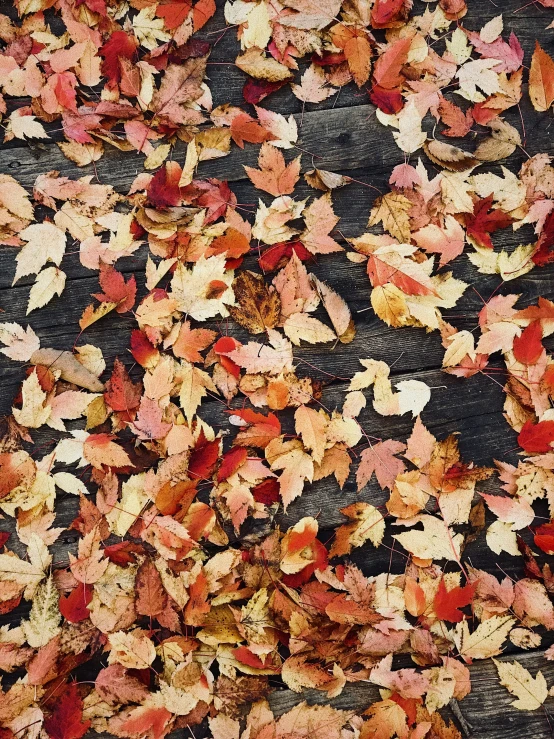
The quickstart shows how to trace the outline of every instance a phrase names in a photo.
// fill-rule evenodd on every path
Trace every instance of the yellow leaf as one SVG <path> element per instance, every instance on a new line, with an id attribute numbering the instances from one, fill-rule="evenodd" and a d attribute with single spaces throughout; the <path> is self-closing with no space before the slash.
<path id="1" fill-rule="evenodd" d="M 286 319 L 283 325 L 283 329 L 287 337 L 297 346 L 299 345 L 302 340 L 312 344 L 321 343 L 325 343 L 337 339 L 336 334 L 327 326 L 317 319 L 305 313 L 295 313 Z"/>
<path id="2" fill-rule="evenodd" d="M 351 523 L 343 525 L 337 529 L 335 538 L 330 553 L 330 557 L 341 556 L 350 553 L 353 548 L 359 547 L 369 540 L 376 548 L 381 544 L 385 531 L 385 522 L 383 516 L 373 505 L 363 502 L 358 502 L 341 509 L 341 513 L 351 519 Z"/>
<path id="3" fill-rule="evenodd" d="M 27 315 L 34 310 L 47 304 L 56 294 L 60 296 L 64 289 L 66 280 L 66 274 L 61 270 L 55 267 L 48 267 L 39 273 L 35 282 L 30 291 L 29 300 L 26 313 Z"/>
<path id="4" fill-rule="evenodd" d="M 234 278 L 234 271 L 225 269 L 226 258 L 225 253 L 207 258 L 201 257 L 189 271 L 181 262 L 177 266 L 171 282 L 171 297 L 178 301 L 178 309 L 194 319 L 202 321 L 217 315 L 228 316 L 225 304 L 234 304 L 234 294 L 231 286 Z"/>
<path id="5" fill-rule="evenodd" d="M 410 523 L 419 522 L 423 524 L 423 531 L 415 530 L 393 536 L 407 550 L 420 559 L 436 559 L 459 560 L 461 547 L 464 538 L 462 534 L 455 533 L 441 520 L 432 516 L 423 514 L 410 519 Z"/>
<path id="6" fill-rule="evenodd" d="M 304 447 L 312 452 L 312 458 L 318 465 L 322 461 L 325 449 L 327 439 L 326 432 L 328 423 L 328 419 L 324 411 L 321 409 L 317 411 L 302 404 L 295 412 L 295 430 L 301 437 Z"/>
<path id="7" fill-rule="evenodd" d="M 383 228 L 402 243 L 409 243 L 411 238 L 410 221 L 408 214 L 412 207 L 412 202 L 398 192 L 391 192 L 377 198 L 368 222 L 368 227 L 370 227 L 382 222 Z"/>
<path id="8" fill-rule="evenodd" d="M 273 82 L 285 80 L 291 77 L 291 72 L 287 67 L 274 59 L 270 56 L 265 57 L 261 48 L 257 47 L 252 47 L 236 59 L 236 65 L 245 73 L 256 79 L 264 79 Z"/>
<path id="9" fill-rule="evenodd" d="M 276 438 L 269 443 L 265 449 L 265 456 L 273 470 L 283 470 L 279 478 L 280 492 L 285 511 L 290 503 L 302 493 L 305 479 L 312 483 L 314 474 L 314 464 L 312 458 L 305 451 L 300 441 L 295 439 L 285 442 L 280 438 Z"/>
<path id="10" fill-rule="evenodd" d="M 41 388 L 36 371 L 34 371 L 23 381 L 22 388 L 22 395 L 23 401 L 21 410 L 15 407 L 11 410 L 16 421 L 20 424 L 29 428 L 38 428 L 43 425 L 47 421 L 51 414 L 51 409 L 49 405 L 44 405 L 48 395 Z"/>
<path id="11" fill-rule="evenodd" d="M 201 370 L 185 360 L 181 361 L 181 369 L 182 381 L 179 398 L 181 407 L 185 414 L 187 421 L 191 423 L 203 397 L 205 397 L 208 391 L 218 394 L 218 391 L 211 378 L 207 373 Z"/>
<path id="12" fill-rule="evenodd" d="M 129 669 L 148 669 L 156 657 L 156 652 L 154 644 L 142 630 L 137 629 L 133 632 L 118 631 L 108 636 L 111 649 L 108 658 L 108 664 L 118 663 Z"/>
<path id="13" fill-rule="evenodd" d="M 454 639 L 460 655 L 468 662 L 474 659 L 485 659 L 501 653 L 503 644 L 515 622 L 510 616 L 493 616 L 480 624 L 474 632 L 470 633 L 467 620 L 457 623 Z"/>
<path id="14" fill-rule="evenodd" d="M 58 606 L 59 594 L 51 574 L 46 581 L 38 586 L 37 590 L 33 597 L 33 601 L 28 621 L 24 621 L 22 625 L 28 644 L 32 647 L 37 648 L 45 646 L 51 639 L 59 633 L 60 629 L 59 625 L 62 618 Z"/>
<path id="15" fill-rule="evenodd" d="M 512 663 L 498 661 L 493 659 L 498 672 L 501 684 L 511 693 L 518 698 L 510 704 L 520 710 L 535 710 L 541 707 L 548 695 L 548 690 L 546 681 L 540 670 L 534 679 L 528 670 L 516 661 Z"/>

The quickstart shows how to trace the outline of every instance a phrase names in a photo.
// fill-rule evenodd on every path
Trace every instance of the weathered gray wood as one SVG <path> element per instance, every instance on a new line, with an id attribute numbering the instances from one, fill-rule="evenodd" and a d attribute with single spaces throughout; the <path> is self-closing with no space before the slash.
<path id="1" fill-rule="evenodd" d="M 549 714 L 554 704 L 552 699 L 547 700 L 543 711 L 520 711 L 511 705 L 513 698 L 505 688 L 499 683 L 497 671 L 491 660 L 475 662 L 470 668 L 473 691 L 463 700 L 459 702 L 460 711 L 468 723 L 472 725 L 474 739 L 522 739 L 527 736 L 536 739 L 544 739 L 552 737 L 552 726 Z M 318 703 L 326 704 L 358 714 L 364 710 L 372 703 L 380 699 L 379 692 L 375 685 L 367 684 L 350 684 L 342 695 L 330 701 L 318 691 L 307 690 L 301 697 L 311 704 Z M 542 671 L 549 685 L 554 678 L 554 665 L 545 661 L 542 652 L 518 654 L 517 660 L 534 675 L 538 669 Z M 299 696 L 291 691 L 277 691 L 270 696 L 270 703 L 276 714 L 281 714 L 291 709 L 298 701 Z M 455 719 L 451 712 L 446 709 L 441 712 L 445 718 Z M 500 661 L 511 661 L 511 657 L 501 656 Z"/>

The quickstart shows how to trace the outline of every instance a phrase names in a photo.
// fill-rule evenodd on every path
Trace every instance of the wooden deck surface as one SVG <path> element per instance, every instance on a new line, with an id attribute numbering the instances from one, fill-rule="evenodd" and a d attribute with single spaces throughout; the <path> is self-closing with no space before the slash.
<path id="1" fill-rule="evenodd" d="M 315 376 L 327 383 L 323 399 L 328 408 L 339 404 L 347 379 L 359 368 L 358 359 L 371 357 L 391 364 L 394 379 L 422 379 L 435 389 L 421 419 L 439 437 L 458 431 L 463 458 L 488 465 L 492 460 L 515 461 L 515 436 L 502 416 L 503 389 L 494 379 L 481 375 L 462 381 L 441 372 L 443 351 L 438 333 L 427 334 L 421 329 L 390 329 L 374 315 L 369 303 L 370 287 L 364 267 L 348 262 L 343 255 L 322 256 L 312 270 L 338 291 L 349 303 L 358 330 L 354 343 L 335 347 L 305 346 L 295 351 L 299 367 L 298 374 Z M 384 191 L 392 168 L 405 160 L 389 132 L 376 121 L 366 93 L 350 86 L 320 105 L 308 105 L 302 114 L 300 102 L 285 89 L 276 93 L 263 104 L 282 113 L 294 113 L 301 124 L 299 145 L 314 156 L 301 152 L 303 171 L 316 166 L 349 175 Z M 32 277 L 23 279 L 11 288 L 15 267 L 15 249 L 0 248 L 0 320 L 30 323 L 45 347 L 71 349 L 79 331 L 77 321 L 98 285 L 97 273 L 83 268 L 75 250 L 63 259 L 68 281 L 63 295 L 25 319 L 25 305 Z M 544 711 L 524 712 L 511 708 L 511 696 L 499 683 L 494 665 L 489 660 L 471 666 L 473 691 L 459 706 L 478 739 L 541 739 L 554 736 L 554 698 L 547 701 Z M 525 50 L 524 64 L 528 66 L 536 38 L 549 53 L 554 55 L 554 30 L 544 30 L 554 18 L 554 11 L 531 4 L 520 10 L 527 0 L 470 0 L 464 26 L 475 30 L 502 11 L 506 31 L 514 30 Z M 198 36 L 216 43 L 207 69 L 215 105 L 223 103 L 241 104 L 244 74 L 232 64 L 239 48 L 233 28 L 224 33 L 223 0 L 218 0 L 218 12 Z M 372 483 L 359 495 L 351 480 L 341 492 L 333 481 L 324 480 L 309 486 L 280 521 L 286 528 L 305 515 L 318 516 L 321 530 L 344 522 L 338 508 L 360 499 L 380 505 L 386 496 Z M 29 189 L 38 175 L 54 169 L 71 178 L 95 174 L 93 167 L 78 168 L 66 159 L 55 144 L 56 136 L 38 146 L 15 140 L 1 148 L 0 173 L 8 173 Z M 243 165 L 256 164 L 258 147 L 247 144 L 244 150 L 234 147 L 229 157 L 200 164 L 198 176 L 227 179 L 243 208 L 253 210 L 260 194 L 245 177 Z M 464 254 L 453 263 L 454 274 L 472 285 L 447 319 L 458 327 L 472 330 L 477 325 L 477 313 L 499 283 L 499 277 L 479 275 Z M 333 193 L 334 208 L 340 217 L 338 236 L 350 237 L 363 233 L 376 191 L 359 183 Z M 85 342 L 100 346 L 109 365 L 118 355 L 130 369 L 134 363 L 127 349 L 133 318 L 113 313 L 87 330 Z M 508 111 L 505 118 L 522 132 L 528 154 L 553 153 L 554 120 L 552 114 L 536 114 L 525 93 L 521 106 L 526 132 L 522 131 L 518 108 Z M 143 157 L 109 148 L 96 166 L 97 178 L 124 193 L 142 166 Z M 520 307 L 535 302 L 540 295 L 554 300 L 554 269 L 538 269 L 502 288 L 503 292 L 521 293 Z M 0 415 L 8 413 L 24 374 L 22 366 L 0 355 Z M 412 425 L 408 419 L 379 417 L 369 408 L 360 419 L 367 431 L 381 437 L 405 439 Z M 349 685 L 331 704 L 339 708 L 362 709 L 378 698 L 376 686 L 369 684 Z M 389 569 L 390 550 L 366 548 L 355 551 L 352 558 L 368 576 Z M 534 674 L 540 668 L 551 685 L 554 681 L 554 663 L 543 660 L 542 651 L 519 653 L 513 648 L 503 659 L 516 658 Z M 483 536 L 466 550 L 472 564 L 499 575 L 498 558 L 486 545 Z M 119 270 L 137 275 L 141 296 L 146 292 L 142 278 L 147 252 L 145 247 L 117 264 Z M 56 526 L 66 525 L 75 516 L 77 500 L 58 494 Z M 224 424 L 224 406 L 215 401 L 204 402 L 199 415 L 215 427 Z M 300 698 L 290 691 L 278 690 L 271 695 L 271 704 L 278 714 L 291 708 Z M 65 561 L 77 538 L 66 532 L 53 547 L 55 561 Z M 503 554 L 501 568 L 513 578 L 523 577 L 522 559 Z M 42 430 L 32 434 L 46 454 L 55 434 Z M 519 151 L 502 163 L 516 172 L 526 156 Z M 403 571 L 404 554 L 392 553 L 391 572 Z M 520 243 L 521 233 L 504 233 L 504 247 Z M 328 702 L 324 694 L 307 690 L 308 702 Z M 294 196 L 305 197 L 314 192 L 300 182 Z M 21 617 L 22 608 L 2 618 L 13 623 Z M 230 333 L 243 340 L 246 334 L 235 325 Z M 184 149 L 177 147 L 173 157 L 182 162 Z M 545 633 L 542 647 L 548 646 L 554 638 Z M 3 3 L 0 11 L 13 15 L 12 8 Z M 141 368 L 134 366 L 130 376 L 138 377 Z M 551 352 L 554 348 L 551 336 L 545 343 Z"/>

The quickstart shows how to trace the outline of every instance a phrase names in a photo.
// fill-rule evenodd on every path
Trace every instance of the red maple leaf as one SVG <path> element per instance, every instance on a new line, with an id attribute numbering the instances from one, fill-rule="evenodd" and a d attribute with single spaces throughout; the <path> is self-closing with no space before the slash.
<path id="1" fill-rule="evenodd" d="M 155 174 L 150 183 L 147 192 L 148 198 L 151 204 L 159 208 L 172 207 L 179 205 L 182 200 L 181 190 L 178 186 L 182 171 L 180 166 L 177 162 L 171 161 L 165 163 Z"/>
<path id="2" fill-rule="evenodd" d="M 249 78 L 246 82 L 243 88 L 243 94 L 244 100 L 248 103 L 255 105 L 257 104 L 271 93 L 277 91 L 286 84 L 286 81 L 271 82 L 266 80 L 256 80 Z"/>
<path id="3" fill-rule="evenodd" d="M 215 0 L 199 0 L 195 5 L 193 9 L 193 31 L 196 32 L 201 29 L 216 12 L 216 7 Z"/>
<path id="4" fill-rule="evenodd" d="M 87 606 L 91 602 L 94 588 L 88 584 L 79 583 L 67 596 L 60 596 L 59 603 L 59 609 L 64 618 L 72 623 L 78 623 L 88 618 L 90 614 L 89 610 Z"/>
<path id="5" fill-rule="evenodd" d="M 133 274 L 126 283 L 123 274 L 119 272 L 111 265 L 102 264 L 100 269 L 99 278 L 99 282 L 101 287 L 104 292 L 93 294 L 95 298 L 102 302 L 114 302 L 118 304 L 115 309 L 117 313 L 124 313 L 132 309 L 134 305 L 136 297 L 136 280 Z"/>
<path id="6" fill-rule="evenodd" d="M 384 28 L 393 26 L 404 21 L 407 9 L 412 5 L 405 0 L 377 0 L 372 10 L 371 17 L 371 23 L 374 28 Z"/>
<path id="7" fill-rule="evenodd" d="M 104 398 L 107 404 L 115 411 L 128 411 L 137 408 L 140 402 L 142 391 L 142 387 L 141 383 L 133 383 L 130 378 L 126 369 L 122 362 L 116 357 L 114 364 L 114 368 L 110 379 L 106 384 L 106 389 L 104 393 Z"/>
<path id="8" fill-rule="evenodd" d="M 252 493 L 255 501 L 266 505 L 270 505 L 281 500 L 279 482 L 274 478 L 268 478 L 252 488 Z"/>
<path id="9" fill-rule="evenodd" d="M 540 454 L 552 451 L 552 442 L 554 442 L 554 421 L 550 420 L 541 421 L 535 424 L 528 420 L 524 425 L 518 436 L 518 444 L 527 452 Z"/>
<path id="10" fill-rule="evenodd" d="M 404 107 L 404 101 L 401 94 L 400 89 L 396 88 L 392 89 L 388 89 L 376 84 L 371 88 L 370 95 L 371 102 L 379 108 L 383 112 L 390 115 L 398 113 Z"/>
<path id="11" fill-rule="evenodd" d="M 259 122 L 246 113 L 242 112 L 234 117 L 231 123 L 230 130 L 233 140 L 240 148 L 244 148 L 244 142 L 255 143 L 261 143 L 272 138 L 271 134 L 261 126 Z"/>
<path id="12" fill-rule="evenodd" d="M 546 553 L 550 555 L 554 554 L 554 522 L 550 521 L 549 523 L 538 526 L 534 532 L 534 544 Z"/>
<path id="13" fill-rule="evenodd" d="M 234 207 L 237 203 L 236 197 L 229 187 L 227 182 L 219 180 L 215 178 L 211 178 L 205 181 L 194 181 L 194 185 L 203 192 L 197 199 L 197 204 L 201 207 L 208 209 L 205 218 L 205 224 L 211 223 L 224 214 L 227 207 Z"/>
<path id="14" fill-rule="evenodd" d="M 314 258 L 312 254 L 306 249 L 302 243 L 298 241 L 292 242 L 280 242 L 269 247 L 258 260 L 259 267 L 265 272 L 269 272 L 274 271 L 283 266 L 287 263 L 294 252 L 301 261 L 307 261 Z"/>
<path id="15" fill-rule="evenodd" d="M 475 242 L 482 247 L 493 249 L 493 245 L 490 236 L 490 234 L 511 224 L 513 222 L 513 218 L 499 209 L 495 209 L 489 212 L 494 198 L 493 193 L 486 198 L 478 200 L 474 203 L 473 214 L 465 214 L 465 221 L 467 237 Z"/>
<path id="16" fill-rule="evenodd" d="M 180 2 L 176 2 L 160 3 L 156 9 L 156 16 L 163 18 L 165 25 L 168 30 L 174 30 L 184 22 L 188 15 L 193 5 L 187 0 Z"/>
<path id="17" fill-rule="evenodd" d="M 80 739 L 87 731 L 91 724 L 90 720 L 82 721 L 83 709 L 83 702 L 78 693 L 76 683 L 70 683 L 61 695 L 57 703 L 51 716 L 45 719 L 44 724 L 44 728 L 51 739 Z"/>
<path id="18" fill-rule="evenodd" d="M 248 455 L 246 447 L 237 447 L 227 452 L 223 457 L 217 476 L 217 481 L 220 482 L 224 481 L 238 470 L 246 460 Z"/>
<path id="19" fill-rule="evenodd" d="M 167 726 L 172 717 L 171 713 L 163 707 L 139 706 L 133 710 L 129 716 L 120 727 L 127 735 L 145 737 L 150 737 L 153 739 L 162 739 L 168 732 Z"/>
<path id="20" fill-rule="evenodd" d="M 201 479 L 206 480 L 213 474 L 220 452 L 220 440 L 208 441 L 205 436 L 202 429 L 194 449 L 191 453 L 189 464 L 189 476 L 194 479 Z"/>
<path id="21" fill-rule="evenodd" d="M 540 320 L 535 320 L 526 327 L 520 336 L 514 338 L 513 347 L 515 359 L 523 364 L 531 365 L 536 363 L 541 356 L 544 348 L 542 342 L 542 338 L 543 334 Z"/>
<path id="22" fill-rule="evenodd" d="M 461 587 L 455 587 L 451 590 L 447 591 L 444 579 L 441 579 L 437 592 L 434 599 L 434 609 L 437 616 L 440 620 L 456 623 L 463 620 L 464 614 L 458 609 L 470 604 L 474 595 L 475 590 L 475 586 L 471 584 Z"/>
<path id="23" fill-rule="evenodd" d="M 75 7 L 79 7 L 84 4 L 92 11 L 106 17 L 107 11 L 105 0 L 76 0 Z"/>
<path id="24" fill-rule="evenodd" d="M 121 81 L 121 67 L 119 61 L 120 58 L 133 59 L 138 45 L 134 36 L 128 34 L 124 31 L 114 31 L 107 42 L 101 47 L 99 51 L 104 60 L 101 68 L 102 74 L 106 76 L 112 84 Z"/>
<path id="25" fill-rule="evenodd" d="M 103 551 L 107 559 L 121 567 L 125 567 L 128 565 L 136 562 L 136 555 L 144 555 L 145 553 L 144 549 L 141 545 L 128 541 L 123 541 L 105 547 Z"/>
<path id="26" fill-rule="evenodd" d="M 160 355 L 159 351 L 149 340 L 142 330 L 134 329 L 131 334 L 130 342 L 131 348 L 131 354 L 137 363 L 146 368 L 152 368 L 156 366 Z"/>

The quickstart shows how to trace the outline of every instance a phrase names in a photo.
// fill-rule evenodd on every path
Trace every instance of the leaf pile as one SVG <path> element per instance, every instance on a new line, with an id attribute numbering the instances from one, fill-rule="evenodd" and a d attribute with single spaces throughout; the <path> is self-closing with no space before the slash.
<path id="1" fill-rule="evenodd" d="M 545 113 L 554 103 L 554 61 L 538 44 L 528 62 L 515 33 L 505 39 L 502 15 L 475 31 L 464 27 L 465 0 L 438 0 L 418 15 L 408 0 L 237 0 L 225 3 L 225 18 L 241 45 L 235 64 L 248 76 L 243 91 L 246 107 L 213 104 L 206 80 L 210 43 L 194 36 L 217 10 L 213 0 L 41 2 L 15 3 L 18 21 L 0 16 L 4 139 L 44 139 L 62 124 L 61 151 L 81 167 L 98 161 L 107 145 L 147 157 L 126 194 L 87 175 L 75 180 L 52 170 L 38 175 L 30 193 L 10 175 L 0 175 L 0 244 L 16 249 L 14 282 L 31 277 L 26 313 L 33 313 L 65 293 L 64 255 L 77 250 L 82 267 L 98 273 L 98 290 L 76 322 L 80 330 L 72 350 L 44 346 L 31 324 L 0 322 L 1 353 L 22 365 L 22 382 L 0 441 L 0 510 L 12 529 L 0 531 L 0 610 L 10 621 L 0 628 L 1 739 L 80 739 L 89 729 L 131 739 L 155 739 L 206 721 L 213 739 L 370 739 L 462 737 L 438 711 L 472 691 L 471 664 L 499 656 L 507 646 L 536 649 L 554 628 L 554 580 L 548 558 L 554 554 L 554 362 L 547 345 L 554 330 L 554 302 L 495 289 L 470 332 L 448 322 L 470 284 L 454 275 L 457 263 L 508 282 L 554 263 L 554 170 L 546 153 L 529 157 L 517 172 L 494 163 L 524 149 L 524 136 L 502 116 L 522 100 L 524 75 L 534 111 Z M 467 383 L 476 375 L 502 372 L 505 420 L 517 434 L 518 466 L 492 459 L 487 467 L 463 459 L 457 434 L 435 436 L 421 419 L 433 389 L 420 379 L 394 381 L 389 364 L 368 356 L 342 387 L 340 402 L 328 400 L 325 383 L 299 370 L 305 344 L 349 345 L 357 332 L 347 300 L 315 274 L 314 260 L 339 254 L 350 271 L 367 270 L 370 307 L 389 327 L 437 330 L 444 349 L 443 370 Z M 407 161 L 390 172 L 389 187 L 371 206 L 367 232 L 346 240 L 338 229 L 331 191 L 352 184 L 349 176 L 302 165 L 298 120 L 258 104 L 285 86 L 304 104 L 320 104 L 350 83 L 364 90 Z M 249 221 L 227 181 L 199 176 L 200 164 L 247 146 L 257 145 L 257 166 L 245 166 L 247 178 L 263 195 Z M 276 718 L 267 699 L 278 683 L 299 694 L 314 688 L 332 700 L 356 682 L 371 682 L 382 698 L 358 713 L 303 702 Z M 329 535 L 312 515 L 299 516 L 298 500 L 322 480 L 342 491 L 350 477 L 360 497 L 339 510 L 344 521 Z M 495 661 L 499 679 L 521 711 L 539 709 L 554 690 L 543 675 L 504 659 Z M 486 546 L 497 555 L 522 558 L 526 575 L 516 581 L 473 566 L 465 549 L 485 531 Z M 130 329 L 111 365 L 85 332 L 113 312 L 127 316 Z M 400 439 L 370 436 L 360 419 L 368 404 L 382 417 L 411 415 L 410 431 Z M 367 577 L 355 561 L 381 547 L 399 547 L 405 568 Z M 534 232 L 530 243 L 499 251 L 496 233 Z M 78 513 L 66 528 L 55 524 L 68 495 L 78 500 Z M 125 260 L 148 248 L 145 275 L 130 273 Z M 202 411 L 216 400 L 223 406 L 220 426 L 207 424 Z M 444 142 L 477 131 L 483 136 L 471 150 Z M 315 196 L 295 198 L 302 171 Z M 392 667 L 397 655 L 410 655 L 414 667 Z M 45 429 L 54 440 L 46 448 L 34 442 Z M 542 560 L 521 537 L 529 529 Z M 178 139 L 187 145 L 182 157 L 173 157 Z M 8 112 L 8 106 L 24 97 L 31 102 Z M 69 534 L 77 543 L 60 556 Z M 121 360 L 128 346 L 135 368 Z"/>

